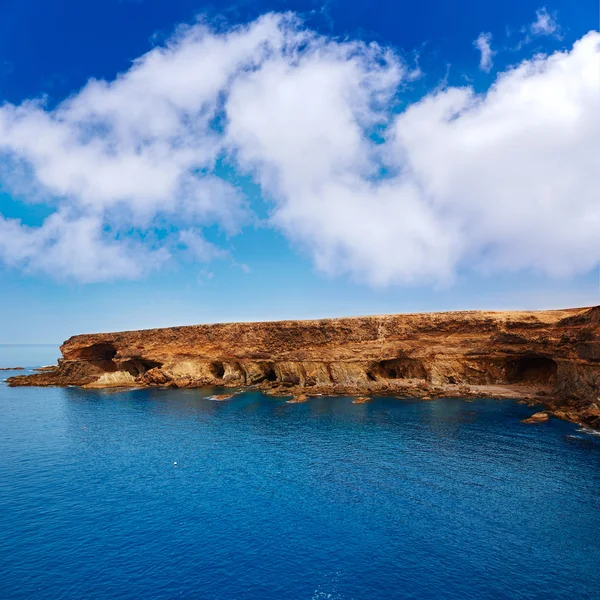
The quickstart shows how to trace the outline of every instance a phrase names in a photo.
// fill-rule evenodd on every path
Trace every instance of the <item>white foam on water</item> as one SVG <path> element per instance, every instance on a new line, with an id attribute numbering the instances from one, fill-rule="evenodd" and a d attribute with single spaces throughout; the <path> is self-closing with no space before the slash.
<path id="1" fill-rule="evenodd" d="M 584 434 L 595 436 L 600 436 L 600 431 L 595 430 L 588 428 L 582 427 L 584 428 L 577 429 L 577 432 L 586 433 Z"/>

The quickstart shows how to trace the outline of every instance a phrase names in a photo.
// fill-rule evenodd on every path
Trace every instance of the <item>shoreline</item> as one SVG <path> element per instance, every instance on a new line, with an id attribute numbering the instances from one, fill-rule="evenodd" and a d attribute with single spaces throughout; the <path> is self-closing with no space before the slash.
<path id="1" fill-rule="evenodd" d="M 347 397 L 353 399 L 353 404 L 365 404 L 376 398 L 386 397 L 434 402 L 450 399 L 462 399 L 467 402 L 477 399 L 504 400 L 512 400 L 532 408 L 536 407 L 549 416 L 600 432 L 600 409 L 596 406 L 582 410 L 575 405 L 565 403 L 559 398 L 553 397 L 549 389 L 536 389 L 530 386 L 497 384 L 489 385 L 443 384 L 434 385 L 422 380 L 411 382 L 404 382 L 400 385 L 381 387 L 374 386 L 367 390 L 345 386 L 317 386 L 309 388 L 297 386 L 282 386 L 274 384 L 258 384 L 242 386 L 233 384 L 197 385 L 177 385 L 177 381 L 161 385 L 97 385 L 67 386 L 54 383 L 20 386 L 9 383 L 9 387 L 77 387 L 88 390 L 104 391 L 111 393 L 149 389 L 216 389 L 225 391 L 209 395 L 212 400 L 225 402 L 242 393 L 249 391 L 258 391 L 269 397 L 284 399 L 290 404 L 304 403 L 316 397 L 324 398 Z M 526 423 L 539 422 L 526 420 Z"/>
<path id="2" fill-rule="evenodd" d="M 55 367 L 47 367 L 28 375 L 8 377 L 8 386 L 77 386 L 90 389 L 148 387 L 195 388 L 208 386 L 229 388 L 260 389 L 270 394 L 302 399 L 311 395 L 344 395 L 364 398 L 376 394 L 391 394 L 426 399 L 445 397 L 475 397 L 510 398 L 543 404 L 560 418 L 600 430 L 600 306 L 548 311 L 487 311 L 409 314 L 298 321 L 203 325 L 73 336 L 61 346 L 62 357 Z"/>

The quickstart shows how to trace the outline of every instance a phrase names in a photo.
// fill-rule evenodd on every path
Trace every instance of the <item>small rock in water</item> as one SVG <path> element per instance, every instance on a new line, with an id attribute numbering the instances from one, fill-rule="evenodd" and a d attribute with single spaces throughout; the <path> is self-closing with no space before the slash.
<path id="1" fill-rule="evenodd" d="M 211 399 L 217 401 L 224 401 L 229 399 L 233 397 L 235 395 L 233 394 L 219 394 L 211 396 Z"/>
<path id="2" fill-rule="evenodd" d="M 286 402 L 289 403 L 302 403 L 307 401 L 307 396 L 303 394 L 301 394 L 295 396 Z"/>
<path id="3" fill-rule="evenodd" d="M 370 397 L 362 396 L 358 396 L 360 397 L 356 397 L 352 402 L 354 404 L 360 404 L 369 402 L 371 399 Z"/>
<path id="4" fill-rule="evenodd" d="M 531 424 L 545 422 L 549 420 L 549 414 L 546 412 L 537 412 L 532 415 L 528 418 L 521 421 L 522 423 Z"/>

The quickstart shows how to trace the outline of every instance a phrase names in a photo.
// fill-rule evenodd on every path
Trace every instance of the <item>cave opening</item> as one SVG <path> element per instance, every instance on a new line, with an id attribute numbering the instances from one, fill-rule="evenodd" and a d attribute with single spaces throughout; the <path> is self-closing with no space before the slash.
<path id="1" fill-rule="evenodd" d="M 72 354 L 72 358 L 80 360 L 97 361 L 102 361 L 111 360 L 117 355 L 117 350 L 113 343 L 97 343 L 80 349 Z"/>
<path id="2" fill-rule="evenodd" d="M 267 364 L 264 368 L 264 378 L 266 381 L 273 382 L 277 381 L 277 376 L 273 365 L 271 364 Z"/>
<path id="3" fill-rule="evenodd" d="M 147 359 L 137 358 L 131 358 L 121 363 L 121 368 L 129 373 L 135 377 L 141 375 L 154 368 L 161 368 L 163 365 L 163 363 Z"/>
<path id="4" fill-rule="evenodd" d="M 209 369 L 212 375 L 217 379 L 221 379 L 223 378 L 225 373 L 225 369 L 223 363 L 221 362 L 214 362 L 210 365 Z"/>
<path id="5" fill-rule="evenodd" d="M 421 361 L 417 359 L 406 357 L 398 357 L 400 358 L 388 359 L 377 362 L 367 373 L 368 380 L 385 379 L 427 379 L 427 371 Z"/>
<path id="6" fill-rule="evenodd" d="M 524 356 L 509 360 L 506 367 L 506 377 L 508 383 L 525 383 L 548 384 L 552 384 L 556 381 L 557 364 L 554 360 L 541 356 L 529 355 L 531 356 Z"/>

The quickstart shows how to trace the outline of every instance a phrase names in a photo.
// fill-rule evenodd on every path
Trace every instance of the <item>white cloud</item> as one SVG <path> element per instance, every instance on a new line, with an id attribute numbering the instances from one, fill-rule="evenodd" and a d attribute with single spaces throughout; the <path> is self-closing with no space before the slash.
<path id="1" fill-rule="evenodd" d="M 521 50 L 524 46 L 541 37 L 545 37 L 550 36 L 560 40 L 562 37 L 557 19 L 556 13 L 549 13 L 545 6 L 536 10 L 536 19 L 529 25 L 520 29 L 520 32 L 523 36 L 515 48 L 516 51 Z"/>
<path id="2" fill-rule="evenodd" d="M 135 279 L 158 267 L 170 257 L 165 248 L 151 252 L 138 243 L 132 241 L 118 242 L 106 235 L 98 218 L 89 216 L 71 219 L 58 211 L 47 218 L 42 227 L 36 228 L 24 227 L 18 220 L 0 217 L 0 258 L 10 266 L 17 266 L 31 272 L 46 272 L 58 279 L 72 278 L 85 283 L 97 282 L 120 278 Z"/>
<path id="3" fill-rule="evenodd" d="M 217 224 L 229 234 L 236 233 L 249 216 L 241 192 L 214 174 L 215 165 L 222 154 L 222 138 L 214 122 L 221 112 L 221 96 L 235 74 L 264 60 L 266 53 L 278 50 L 288 17 L 268 15 L 244 28 L 234 28 L 220 35 L 213 33 L 203 23 L 180 29 L 165 47 L 157 47 L 136 61 L 128 71 L 111 82 L 92 80 L 81 90 L 52 110 L 48 109 L 43 100 L 28 101 L 18 106 L 7 104 L 0 107 L 0 154 L 3 158 L 0 175 L 4 189 L 58 206 L 57 213 L 40 228 L 26 229 L 12 222 L 11 231 L 21 230 L 21 239 L 44 239 L 51 228 L 58 243 L 72 244 L 74 238 L 88 231 L 86 224 L 93 222 L 98 230 L 111 230 L 95 238 L 98 252 L 110 254 L 114 259 L 98 271 L 96 260 L 89 257 L 90 272 L 95 270 L 99 277 L 126 277 L 143 271 L 141 264 L 148 264 L 147 254 L 159 253 L 158 260 L 165 252 L 145 244 L 136 244 L 137 255 L 123 239 L 133 230 L 139 233 L 151 232 L 157 219 L 173 227 Z M 56 274 L 48 258 L 31 254 L 27 263 Z M 2 255 L 7 263 L 15 263 L 16 247 L 5 243 Z M 87 281 L 90 277 L 75 267 L 62 272 Z M 58 225 L 57 214 L 71 214 L 70 221 Z M 45 246 L 41 243 L 32 245 L 42 253 Z M 128 264 L 138 260 L 140 267 L 133 268 Z M 84 261 L 84 255 L 72 260 Z M 16 244 L 16 234 L 10 238 Z"/>
<path id="4" fill-rule="evenodd" d="M 272 222 L 309 253 L 320 270 L 336 274 L 344 273 L 375 284 L 451 281 L 459 268 L 498 270 L 535 269 L 551 275 L 569 275 L 591 269 L 600 255 L 600 207 L 596 157 L 600 149 L 600 118 L 597 108 L 600 97 L 598 33 L 591 33 L 577 43 L 573 50 L 528 61 L 500 75 L 488 94 L 477 96 L 471 88 L 448 88 L 429 95 L 396 116 L 370 99 L 370 95 L 389 96 L 397 85 L 398 64 L 380 64 L 367 48 L 358 60 L 331 54 L 321 50 L 289 65 L 279 59 L 235 82 L 226 108 L 229 120 L 229 140 L 242 166 L 252 171 L 276 204 Z M 385 144 L 376 144 L 364 128 L 378 120 L 388 124 Z M 383 164 L 386 177 L 376 177 Z"/>
<path id="5" fill-rule="evenodd" d="M 480 61 L 480 69 L 486 72 L 490 71 L 493 65 L 493 57 L 495 53 L 491 47 L 492 33 L 480 33 L 480 34 L 473 44 L 481 54 Z"/>
<path id="6" fill-rule="evenodd" d="M 494 270 L 536 269 L 551 275 L 561 276 L 591 270 L 600 257 L 600 186 L 598 182 L 598 157 L 600 153 L 600 115 L 597 109 L 600 98 L 600 34 L 590 33 L 578 42 L 571 52 L 558 52 L 548 57 L 538 57 L 502 74 L 487 94 L 478 97 L 470 89 L 448 89 L 411 107 L 397 119 L 393 141 L 397 156 L 404 157 L 403 167 L 410 172 L 438 217 L 461 241 L 461 262 Z"/>
<path id="7" fill-rule="evenodd" d="M 536 20 L 530 25 L 530 31 L 533 35 L 544 36 L 555 34 L 558 30 L 558 24 L 554 15 L 551 15 L 547 10 L 545 6 L 536 11 Z"/>
<path id="8" fill-rule="evenodd" d="M 228 257 L 229 253 L 210 242 L 199 232 L 190 229 L 179 231 L 179 240 L 182 245 L 188 249 L 194 259 L 200 262 L 209 262 L 216 259 L 220 259 Z"/>
<path id="9" fill-rule="evenodd" d="M 590 32 L 569 51 L 537 57 L 503 73 L 487 93 L 479 96 L 470 87 L 437 89 L 399 114 L 394 106 L 412 72 L 396 54 L 377 45 L 329 38 L 307 30 L 293 16 L 268 14 L 250 25 L 216 32 L 202 23 L 181 29 L 165 47 L 155 48 L 112 82 L 93 80 L 53 110 L 39 100 L 0 107 L 0 179 L 4 187 L 56 208 L 41 227 L 28 228 L 14 220 L 0 218 L 0 259 L 10 265 L 88 281 L 142 276 L 184 250 L 202 262 L 230 256 L 202 236 L 202 227 L 216 224 L 230 236 L 252 218 L 241 191 L 220 177 L 222 162 L 251 174 L 273 207 L 269 225 L 279 229 L 325 273 L 344 274 L 376 285 L 451 282 L 458 269 L 472 268 L 490 270 L 534 269 L 553 275 L 570 275 L 591 269 L 600 256 L 600 209 L 596 158 L 599 154 L 600 34 Z M 491 35 L 481 34 L 482 68 L 492 68 Z M 174 232 L 165 237 L 152 235 L 157 225 Z"/>

